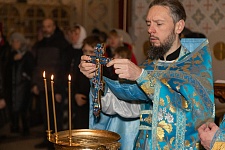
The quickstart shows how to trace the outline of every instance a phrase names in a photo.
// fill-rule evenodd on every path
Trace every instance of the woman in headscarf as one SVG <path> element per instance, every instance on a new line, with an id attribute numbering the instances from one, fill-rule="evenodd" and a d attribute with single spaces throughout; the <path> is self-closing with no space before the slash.
<path id="1" fill-rule="evenodd" d="M 66 69 L 67 73 L 65 74 L 71 74 L 72 78 L 72 95 L 75 95 L 75 88 L 78 84 L 78 82 L 76 82 L 80 79 L 77 79 L 79 75 L 80 71 L 78 66 L 80 62 L 80 59 L 83 54 L 82 50 L 83 42 L 87 35 L 86 36 L 86 31 L 84 27 L 78 24 L 69 29 L 69 36 L 68 34 L 70 45 L 68 49 L 67 48 L 68 52 L 67 55 L 68 53 L 67 59 L 65 59 L 67 64 L 66 66 L 68 67 Z M 72 105 L 73 107 L 77 107 L 76 103 L 75 101 L 75 97 L 73 97 L 74 100 L 71 102 L 73 103 Z M 76 110 L 76 108 L 75 108 L 71 110 Z M 73 113 L 75 113 L 74 111 Z"/>
<path id="2" fill-rule="evenodd" d="M 76 25 L 70 29 L 69 34 L 69 39 L 70 45 L 68 49 L 68 56 L 67 56 L 68 58 L 64 60 L 67 60 L 67 67 L 68 65 L 67 71 L 74 74 L 75 71 L 76 73 L 78 69 L 79 71 L 78 65 L 80 61 L 80 57 L 82 56 L 82 49 L 83 41 L 86 37 L 86 31 L 84 27 L 78 24 Z"/>
<path id="3" fill-rule="evenodd" d="M 86 36 L 86 31 L 84 27 L 78 24 L 74 26 L 71 30 L 71 36 L 70 34 L 71 38 L 71 43 L 73 48 L 76 49 L 81 49 L 83 44 L 83 40 L 85 39 L 87 35 Z"/>
<path id="4" fill-rule="evenodd" d="M 34 67 L 34 59 L 31 53 L 28 49 L 27 42 L 24 36 L 20 33 L 15 32 L 11 35 L 10 39 L 10 43 L 12 51 L 11 58 L 10 71 L 11 69 L 11 99 L 10 103 L 11 103 L 9 107 L 11 119 L 11 132 L 14 133 L 19 133 L 19 121 L 21 117 L 22 125 L 22 131 L 23 135 L 25 135 L 29 134 L 29 124 L 28 113 L 30 101 L 31 85 L 32 72 Z"/>

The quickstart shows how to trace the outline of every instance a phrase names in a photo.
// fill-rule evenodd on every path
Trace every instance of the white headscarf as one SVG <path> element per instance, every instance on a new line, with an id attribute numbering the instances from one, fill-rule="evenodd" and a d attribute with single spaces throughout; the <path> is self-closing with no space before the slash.
<path id="1" fill-rule="evenodd" d="M 86 31 L 84 27 L 78 24 L 78 25 L 80 28 L 80 35 L 78 40 L 76 44 L 73 44 L 73 48 L 77 49 L 81 49 L 83 44 L 83 40 L 87 37 Z"/>

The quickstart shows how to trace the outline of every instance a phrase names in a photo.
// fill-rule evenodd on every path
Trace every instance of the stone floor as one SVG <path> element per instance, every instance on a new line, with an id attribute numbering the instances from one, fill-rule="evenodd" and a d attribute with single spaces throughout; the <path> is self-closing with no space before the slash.
<path id="1" fill-rule="evenodd" d="M 34 146 L 42 141 L 43 133 L 43 129 L 41 125 L 36 127 L 32 127 L 30 130 L 30 135 L 26 136 L 22 136 L 18 134 L 10 134 L 9 123 L 2 128 L 0 130 L 0 150 L 38 150 L 34 148 Z M 38 149 L 41 150 L 48 150 L 46 149 Z"/>

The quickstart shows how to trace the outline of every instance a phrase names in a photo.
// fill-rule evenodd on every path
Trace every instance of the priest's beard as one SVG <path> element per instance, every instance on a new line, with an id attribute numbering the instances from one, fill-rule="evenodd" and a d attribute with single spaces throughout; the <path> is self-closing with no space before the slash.
<path id="1" fill-rule="evenodd" d="M 163 41 L 165 42 L 160 42 L 160 45 L 158 46 L 154 46 L 154 44 L 150 42 L 150 48 L 148 52 L 148 55 L 150 59 L 155 60 L 159 59 L 159 58 L 164 56 L 169 50 L 172 47 L 173 43 L 174 42 L 176 37 L 173 31 L 175 30 L 172 30 L 168 37 Z"/>

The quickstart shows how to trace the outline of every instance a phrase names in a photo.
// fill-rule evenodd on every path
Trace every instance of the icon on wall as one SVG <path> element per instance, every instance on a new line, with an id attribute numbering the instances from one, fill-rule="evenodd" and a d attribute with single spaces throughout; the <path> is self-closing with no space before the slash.
<path id="1" fill-rule="evenodd" d="M 213 50 L 213 52 L 216 59 L 219 60 L 224 60 L 225 58 L 225 43 L 223 42 L 218 42 L 214 45 Z"/>

